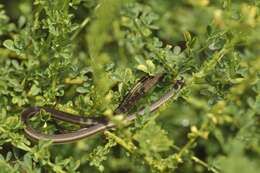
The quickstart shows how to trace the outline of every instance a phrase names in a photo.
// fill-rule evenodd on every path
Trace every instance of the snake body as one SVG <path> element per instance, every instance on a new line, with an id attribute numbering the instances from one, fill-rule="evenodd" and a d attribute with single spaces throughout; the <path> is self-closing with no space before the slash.
<path id="1" fill-rule="evenodd" d="M 54 109 L 54 108 L 34 106 L 35 107 L 30 107 L 23 111 L 21 119 L 27 125 L 24 129 L 25 133 L 27 137 L 34 141 L 38 141 L 43 139 L 47 139 L 52 140 L 53 143 L 61 144 L 62 143 L 68 143 L 76 141 L 85 138 L 102 131 L 115 127 L 115 124 L 111 121 L 109 121 L 106 117 L 96 118 L 88 118 L 79 115 L 75 115 Z M 32 116 L 36 115 L 40 110 L 44 110 L 49 113 L 50 113 L 53 118 L 59 120 L 71 123 L 80 125 L 82 128 L 76 131 L 71 132 L 67 133 L 57 134 L 45 134 L 37 131 L 30 125 L 29 120 Z M 164 74 L 159 74 L 154 76 L 146 76 L 139 80 L 124 98 L 117 108 L 114 112 L 116 114 L 120 114 L 129 112 L 132 107 L 136 104 L 138 100 L 142 98 L 153 86 L 159 82 L 163 75 Z M 127 115 L 126 120 L 130 122 L 137 118 L 137 116 L 142 115 L 147 111 L 153 112 L 170 99 L 174 94 L 177 90 L 181 89 L 184 83 L 184 79 L 179 79 L 181 80 L 177 80 L 168 92 L 156 101 L 151 104 L 148 108 L 143 108 L 133 113 Z"/>

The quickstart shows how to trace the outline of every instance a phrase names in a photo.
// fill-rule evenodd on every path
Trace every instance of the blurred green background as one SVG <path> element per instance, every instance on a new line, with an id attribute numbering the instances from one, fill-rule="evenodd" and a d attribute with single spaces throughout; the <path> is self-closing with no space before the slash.
<path id="1" fill-rule="evenodd" d="M 19 0 L 0 0 L 0 164 L 1 172 L 97 172 L 130 173 L 155 172 L 204 173 L 209 172 L 238 173 L 258 173 L 260 169 L 260 45 L 260 2 L 256 0 L 113 0 Z M 118 129 L 105 134 L 100 134 L 71 144 L 53 145 L 49 142 L 32 143 L 24 135 L 20 115 L 23 109 L 33 105 L 54 107 L 63 111 L 90 116 L 106 116 L 111 118 L 112 112 L 130 88 L 141 77 L 148 74 L 153 75 L 161 72 L 167 73 L 164 82 L 158 86 L 139 103 L 140 108 L 155 100 L 167 90 L 174 79 L 184 76 L 186 85 L 171 102 L 158 111 L 139 118 L 130 126 L 126 126 L 121 122 L 116 121 Z M 41 131 L 51 133 L 58 129 L 50 123 L 49 115 L 44 114 L 34 123 Z M 60 123 L 67 128 L 78 128 L 65 123 Z"/>

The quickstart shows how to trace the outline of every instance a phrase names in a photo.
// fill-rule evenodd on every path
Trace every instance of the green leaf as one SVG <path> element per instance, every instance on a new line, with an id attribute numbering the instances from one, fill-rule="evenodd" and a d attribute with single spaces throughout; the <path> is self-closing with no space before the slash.
<path id="1" fill-rule="evenodd" d="M 83 94 L 89 92 L 89 89 L 84 87 L 77 87 L 76 91 L 79 93 Z"/>
<path id="2" fill-rule="evenodd" d="M 134 139 L 135 139 L 139 142 L 142 152 L 149 154 L 151 154 L 154 152 L 159 152 L 166 151 L 173 145 L 173 141 L 171 140 L 167 137 L 167 133 L 159 126 L 153 121 L 149 122 L 139 131 L 134 135 Z"/>
<path id="3" fill-rule="evenodd" d="M 11 40 L 5 40 L 3 43 L 3 45 L 7 48 L 11 50 L 15 50 L 14 46 L 14 42 Z"/>
<path id="4" fill-rule="evenodd" d="M 40 88 L 35 85 L 33 85 L 30 90 L 28 94 L 29 95 L 34 96 L 38 95 L 41 91 L 41 88 Z"/>

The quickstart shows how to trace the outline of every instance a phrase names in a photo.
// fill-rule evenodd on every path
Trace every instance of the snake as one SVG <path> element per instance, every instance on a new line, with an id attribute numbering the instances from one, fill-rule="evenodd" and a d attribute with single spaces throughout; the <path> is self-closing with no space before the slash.
<path id="1" fill-rule="evenodd" d="M 36 142 L 40 140 L 51 140 L 55 144 L 62 144 L 74 142 L 91 136 L 97 133 L 116 127 L 115 123 L 106 117 L 87 117 L 83 115 L 76 115 L 62 111 L 53 108 L 42 106 L 32 106 L 27 108 L 22 112 L 21 117 L 22 122 L 25 124 L 24 131 L 26 136 L 31 140 Z M 147 75 L 138 80 L 136 84 L 129 90 L 119 105 L 114 111 L 114 115 L 122 114 L 126 114 L 125 119 L 127 122 L 131 122 L 139 116 L 144 115 L 147 111 L 152 112 L 156 110 L 173 97 L 177 91 L 181 89 L 185 83 L 183 77 L 177 80 L 173 83 L 168 91 L 157 100 L 151 103 L 151 104 L 132 113 L 129 113 L 132 108 L 136 105 L 138 101 L 146 95 L 155 85 L 159 83 L 165 74 L 162 73 L 154 75 Z M 54 134 L 47 134 L 40 132 L 33 128 L 29 121 L 31 117 L 35 116 L 43 110 L 50 114 L 53 119 L 62 121 L 78 125 L 80 125 L 80 129 L 64 133 Z"/>

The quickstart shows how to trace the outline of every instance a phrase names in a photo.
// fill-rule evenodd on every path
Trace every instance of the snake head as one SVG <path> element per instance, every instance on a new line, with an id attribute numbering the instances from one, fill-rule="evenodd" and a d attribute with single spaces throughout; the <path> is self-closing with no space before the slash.
<path id="1" fill-rule="evenodd" d="M 175 85 L 174 83 L 174 87 L 177 91 L 177 89 L 181 89 L 184 85 L 185 83 L 183 75 L 182 77 L 181 75 L 180 79 L 176 80 Z"/>

